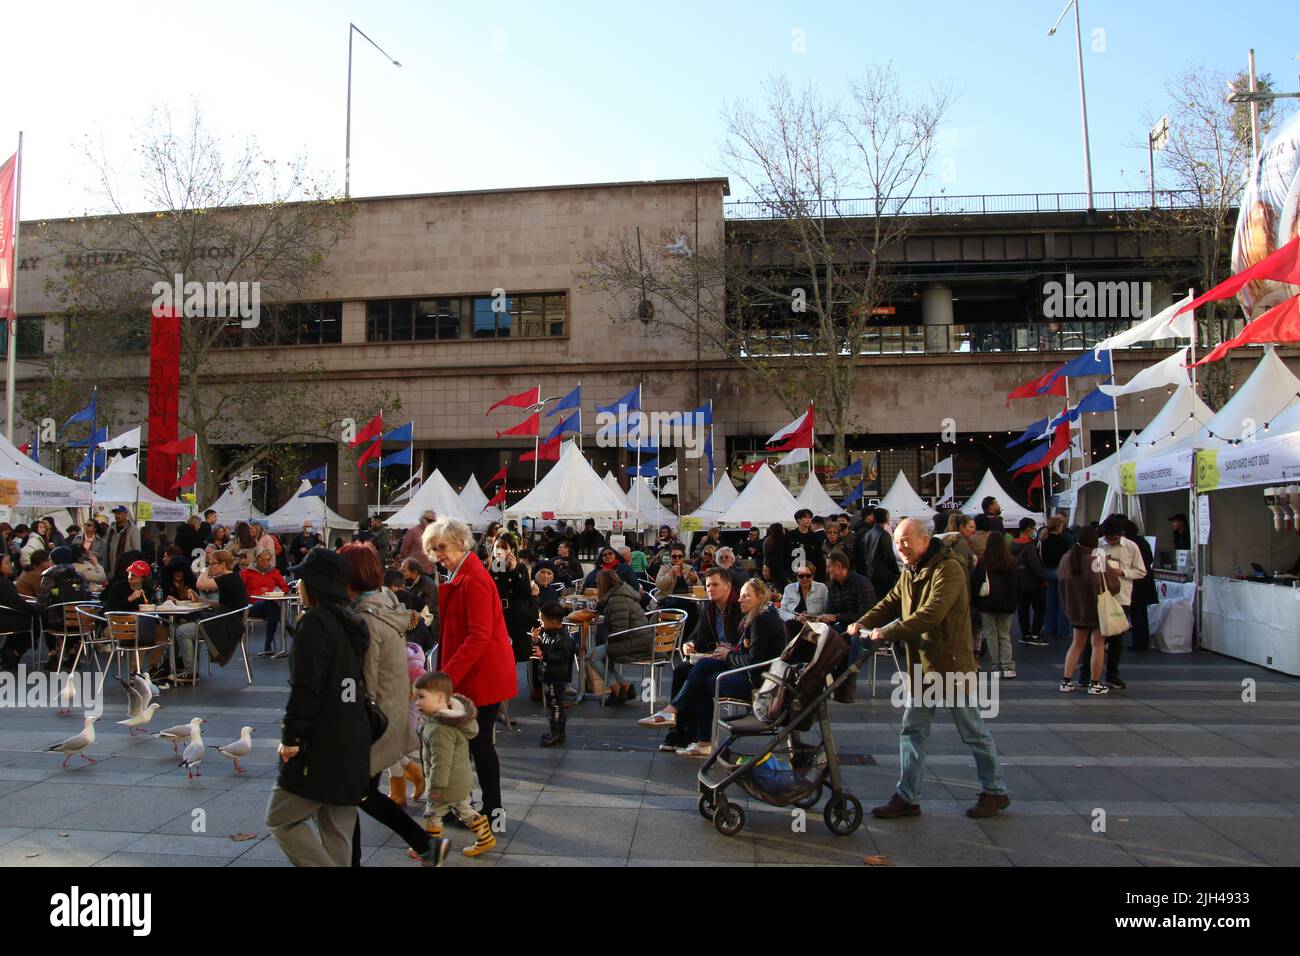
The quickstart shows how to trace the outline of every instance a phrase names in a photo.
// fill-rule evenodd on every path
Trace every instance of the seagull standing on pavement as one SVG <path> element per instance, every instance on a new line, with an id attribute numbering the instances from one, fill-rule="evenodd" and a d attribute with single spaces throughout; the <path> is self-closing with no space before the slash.
<path id="1" fill-rule="evenodd" d="M 94 716 L 86 716 L 82 732 L 46 749 L 46 752 L 60 752 L 66 755 L 62 766 L 66 768 L 69 760 L 74 756 L 79 756 L 93 764 L 97 762 L 83 752 L 95 743 L 96 738 L 94 723 L 98 718 Z"/>
<path id="2" fill-rule="evenodd" d="M 131 716 L 124 720 L 116 722 L 120 725 L 128 727 L 133 737 L 136 729 L 146 726 L 152 719 L 154 715 L 161 705 L 155 702 L 148 705 L 141 713 Z"/>
<path id="3" fill-rule="evenodd" d="M 190 723 L 191 730 L 190 735 L 190 740 L 183 753 L 179 766 L 187 769 L 187 779 L 191 780 L 196 776 L 195 768 L 200 765 L 204 757 L 205 749 L 201 735 L 200 726 L 204 721 L 199 718 L 193 718 Z"/>
<path id="4" fill-rule="evenodd" d="M 218 752 L 233 760 L 234 767 L 237 773 L 245 773 L 244 769 L 240 765 L 239 761 L 241 757 L 245 757 L 250 753 L 252 745 L 251 736 L 255 728 L 245 725 L 241 730 L 240 737 L 237 741 L 218 747 Z"/>
<path id="5" fill-rule="evenodd" d="M 151 703 L 152 695 L 148 682 L 139 673 L 131 674 L 131 679 L 129 683 L 119 678 L 115 678 L 126 691 L 128 698 L 128 715 L 126 720 L 118 721 L 119 725 L 128 726 L 133 737 L 137 728 L 147 725 L 160 705 Z"/>
<path id="6" fill-rule="evenodd" d="M 155 735 L 161 739 L 171 740 L 174 752 L 178 757 L 180 753 L 178 745 L 179 741 L 189 741 L 193 727 L 193 720 L 197 720 L 201 723 L 207 722 L 199 718 L 194 718 L 191 722 L 171 727 L 159 732 Z"/>
<path id="7" fill-rule="evenodd" d="M 69 673 L 67 680 L 58 695 L 59 706 L 57 711 L 59 715 L 68 715 L 75 705 L 77 696 L 77 678 L 75 673 Z"/>

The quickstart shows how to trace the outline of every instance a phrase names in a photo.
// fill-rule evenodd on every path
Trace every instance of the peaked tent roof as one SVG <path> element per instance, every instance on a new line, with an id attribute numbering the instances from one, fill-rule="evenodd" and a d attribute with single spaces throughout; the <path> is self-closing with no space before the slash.
<path id="1" fill-rule="evenodd" d="M 252 482 L 231 480 L 217 500 L 204 510 L 215 510 L 218 515 L 218 520 L 227 515 L 238 520 L 252 521 L 264 518 L 265 514 L 253 505 L 252 496 Z"/>
<path id="2" fill-rule="evenodd" d="M 816 516 L 825 517 L 832 514 L 838 514 L 843 510 L 827 493 L 814 472 L 809 477 L 796 499 L 800 507 L 810 509 Z"/>
<path id="3" fill-rule="evenodd" d="M 433 510 L 439 518 L 446 517 L 471 526 L 477 519 L 469 510 L 439 470 L 435 469 L 422 485 L 417 493 L 396 512 L 385 520 L 386 525 L 397 528 L 408 528 L 419 524 L 421 513 L 426 510 Z"/>
<path id="4" fill-rule="evenodd" d="M 305 521 L 312 520 L 318 529 L 323 521 L 326 529 L 348 529 L 356 527 L 356 522 L 344 517 L 328 508 L 323 497 L 298 498 L 301 493 L 310 489 L 313 485 L 312 481 L 303 480 L 284 505 L 266 517 L 265 522 L 270 532 L 279 533 L 299 531 Z"/>
<path id="5" fill-rule="evenodd" d="M 717 519 L 718 524 L 738 526 L 744 523 L 759 526 L 774 524 L 794 525 L 794 513 L 801 507 L 765 462 L 740 492 L 737 498 Z"/>
<path id="6" fill-rule="evenodd" d="M 135 472 L 139 454 L 121 456 L 97 476 L 93 486 L 93 495 L 96 506 L 113 505 L 126 505 L 134 508 L 137 503 L 151 505 L 154 515 L 147 520 L 167 522 L 186 520 L 191 512 L 188 504 L 164 498 L 140 481 Z"/>
<path id="7" fill-rule="evenodd" d="M 726 470 L 721 470 L 721 474 L 709 496 L 690 516 L 700 518 L 707 521 L 716 521 L 737 498 L 739 494 Z"/>
<path id="8" fill-rule="evenodd" d="M 476 529 L 485 528 L 493 521 L 500 522 L 504 519 L 499 506 L 486 507 L 489 498 L 483 491 L 472 472 L 470 477 L 459 494 L 460 501 L 471 515 L 475 516 L 471 526 Z"/>
<path id="9" fill-rule="evenodd" d="M 1007 492 L 1001 487 L 992 474 L 991 469 L 987 469 L 975 491 L 960 510 L 965 514 L 977 515 L 981 513 L 981 503 L 984 498 L 990 496 L 995 497 L 1001 507 L 1005 527 L 1026 517 L 1039 518 L 1041 514 L 1023 507 Z"/>
<path id="10" fill-rule="evenodd" d="M 1106 458 L 1078 470 L 1071 475 L 1071 487 L 1078 488 L 1087 483 L 1097 481 L 1111 481 L 1113 470 L 1120 464 L 1131 461 L 1135 458 L 1138 432 L 1134 430 L 1124 439 L 1118 452 L 1112 454 Z"/>
<path id="11" fill-rule="evenodd" d="M 624 506 L 624 510 L 628 513 L 633 512 L 633 506 L 630 500 L 623 491 L 612 471 L 607 471 L 605 476 L 603 482 L 615 495 Z"/>
<path id="12" fill-rule="evenodd" d="M 664 507 L 656 496 L 648 478 L 637 477 L 632 480 L 627 499 L 632 504 L 632 520 L 642 528 L 668 525 L 673 528 L 678 527 L 678 520 L 675 512 Z"/>
<path id="13" fill-rule="evenodd" d="M 1193 391 L 1189 384 L 1178 388 L 1152 420 L 1137 436 L 1133 457 L 1163 455 L 1191 445 L 1194 432 L 1199 428 L 1204 435 L 1204 427 L 1215 415 Z"/>
<path id="14" fill-rule="evenodd" d="M 1274 346 L 1265 346 L 1264 354 L 1248 378 L 1234 392 L 1233 396 L 1207 424 L 1203 434 L 1198 436 L 1197 447 L 1222 447 L 1229 441 L 1242 438 L 1243 423 L 1249 420 L 1254 422 L 1258 437 L 1271 437 L 1274 431 L 1271 425 L 1268 434 L 1264 433 L 1262 426 L 1293 405 L 1299 403 L 1300 382 L 1277 355 Z"/>
<path id="15" fill-rule="evenodd" d="M 911 517 L 926 519 L 932 519 L 936 513 L 919 495 L 912 487 L 904 473 L 900 470 L 886 495 L 880 501 L 879 506 L 890 512 L 890 519 L 896 524 L 898 518 Z"/>
<path id="16" fill-rule="evenodd" d="M 556 519 L 615 518 L 623 509 L 623 504 L 613 495 L 582 454 L 573 439 L 563 443 L 560 459 L 525 497 L 505 510 L 505 516 L 514 518 L 552 514 Z"/>
<path id="17" fill-rule="evenodd" d="M 0 434 L 0 478 L 18 481 L 18 500 L 15 507 L 41 509 L 90 505 L 91 489 L 88 483 L 75 481 L 43 467 L 37 462 L 24 454 Z"/>

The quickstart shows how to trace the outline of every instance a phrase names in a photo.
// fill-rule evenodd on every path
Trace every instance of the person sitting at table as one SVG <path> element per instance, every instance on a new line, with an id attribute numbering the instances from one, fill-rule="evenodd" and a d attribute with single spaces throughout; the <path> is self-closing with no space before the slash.
<path id="1" fill-rule="evenodd" d="M 33 645 L 33 629 L 38 613 L 35 604 L 26 600 L 18 591 L 10 578 L 13 568 L 12 557 L 7 553 L 0 553 L 0 631 L 8 634 L 0 654 L 0 668 L 15 669 L 23 654 Z"/>
<path id="2" fill-rule="evenodd" d="M 556 554 L 551 560 L 556 579 L 567 587 L 582 579 L 581 565 L 576 558 L 572 556 L 570 543 L 561 539 L 557 544 Z"/>
<path id="3" fill-rule="evenodd" d="M 648 625 L 649 621 L 641 607 L 639 595 L 615 570 L 604 569 L 599 571 L 596 579 L 597 607 L 604 619 L 600 629 L 607 638 L 590 652 L 586 660 L 603 674 L 606 658 L 609 662 L 608 703 L 618 706 L 637 697 L 636 687 L 622 678 L 616 664 L 622 661 L 648 659 L 653 649 L 653 634 L 649 629 L 619 637 L 619 633 Z"/>
<path id="4" fill-rule="evenodd" d="M 198 602 L 201 598 L 197 590 L 197 581 L 193 573 L 190 560 L 184 556 L 176 555 L 167 560 L 160 577 L 164 600 Z"/>
<path id="5" fill-rule="evenodd" d="M 242 579 L 234 572 L 235 558 L 228 550 L 217 550 L 209 556 L 209 574 L 215 583 L 219 598 L 201 617 L 209 617 L 241 609 L 248 605 L 248 595 Z M 180 672 L 173 677 L 164 670 L 154 675 L 155 682 L 194 681 L 200 621 L 188 621 L 176 627 L 175 642 L 180 658 Z M 238 616 L 232 615 L 219 622 L 207 625 L 204 629 L 213 661 L 223 667 L 243 637 L 243 624 Z"/>
<path id="6" fill-rule="evenodd" d="M 583 591 L 598 589 L 597 577 L 601 570 L 613 570 L 638 596 L 638 601 L 640 596 L 640 583 L 630 565 L 626 563 L 614 548 L 606 546 L 599 550 L 597 565 L 586 577 L 583 582 Z"/>
<path id="7" fill-rule="evenodd" d="M 152 568 L 144 559 L 136 559 L 124 568 L 124 575 L 120 578 L 115 575 L 115 580 L 105 588 L 101 596 L 103 610 L 108 613 L 144 614 L 143 606 L 152 604 L 154 587 L 151 577 Z M 153 645 L 158 620 L 147 616 L 136 618 L 137 645 Z M 148 664 L 151 670 L 161 663 L 163 648 L 159 647 L 151 652 Z"/>
<path id="8" fill-rule="evenodd" d="M 731 584 L 731 576 L 719 568 L 715 568 L 707 575 L 705 584 L 708 600 L 703 606 L 690 640 L 682 645 L 681 653 L 687 659 L 673 669 L 672 696 L 674 700 L 688 679 L 694 665 L 688 658 L 694 654 L 711 654 L 721 647 L 734 648 L 739 638 L 739 629 L 742 613 L 739 606 L 739 593 Z M 664 710 L 638 722 L 645 726 L 663 726 L 670 732 L 659 749 L 665 752 L 673 752 L 695 741 L 692 711 L 670 712 Z"/>
<path id="9" fill-rule="evenodd" d="M 539 603 L 543 603 L 548 600 L 556 600 L 565 589 L 563 583 L 556 581 L 555 569 L 549 561 L 544 560 L 539 562 L 533 571 L 533 579 L 539 589 Z"/>
<path id="10" fill-rule="evenodd" d="M 94 600 L 85 581 L 75 569 L 74 564 L 77 556 L 74 548 L 60 547 L 49 554 L 51 564 L 41 575 L 39 591 L 37 595 L 37 608 L 44 616 L 44 625 L 47 630 L 62 631 L 65 626 L 65 609 L 59 605 Z M 65 661 L 55 661 L 58 653 L 57 643 L 51 644 L 48 666 L 53 670 L 72 661 L 79 641 L 75 635 L 68 638 L 64 649 Z M 127 551 L 124 556 L 134 560 L 138 553 Z"/>
<path id="11" fill-rule="evenodd" d="M 712 545 L 707 545 L 699 552 L 699 556 L 696 563 L 696 571 L 701 575 L 707 574 L 710 569 L 716 565 L 716 554 L 717 548 Z"/>
<path id="12" fill-rule="evenodd" d="M 718 566 L 725 570 L 731 575 L 733 587 L 737 590 L 753 575 L 746 573 L 744 569 L 738 565 L 735 553 L 730 547 L 722 547 L 715 552 L 715 560 Z"/>
<path id="13" fill-rule="evenodd" d="M 769 592 L 761 581 L 752 578 L 740 590 L 738 609 L 741 615 L 733 644 L 718 643 L 707 657 L 694 665 L 680 689 L 675 692 L 670 705 L 641 723 L 651 726 L 670 725 L 679 721 L 682 714 L 691 713 L 692 741 L 676 749 L 678 755 L 692 757 L 706 757 L 711 754 L 712 720 L 715 692 L 724 697 L 750 699 L 762 680 L 764 669 L 758 668 L 745 673 L 728 675 L 718 681 L 718 675 L 727 671 L 767 662 L 779 656 L 786 644 L 786 633 L 780 617 L 769 605 Z M 712 576 L 710 582 L 720 579 Z"/>
<path id="14" fill-rule="evenodd" d="M 829 596 L 827 585 L 814 581 L 815 570 L 811 564 L 803 564 L 796 568 L 796 581 L 787 586 L 783 593 L 779 614 L 791 635 L 798 632 L 807 621 L 816 620 L 826 613 Z"/>
<path id="15" fill-rule="evenodd" d="M 272 657 L 275 653 L 275 640 L 282 614 L 280 602 L 272 600 L 256 600 L 259 596 L 275 591 L 284 594 L 289 594 L 291 589 L 276 566 L 273 550 L 258 547 L 254 560 L 254 566 L 241 571 L 240 575 L 252 604 L 249 617 L 264 621 L 265 627 L 264 650 L 257 655 L 261 657 Z M 287 656 L 287 650 L 281 648 L 281 656 Z"/>
<path id="16" fill-rule="evenodd" d="M 48 553 L 42 550 L 32 553 L 30 567 L 22 572 L 15 580 L 14 584 L 19 594 L 34 598 L 38 596 L 40 589 L 42 575 L 52 564 Z"/>

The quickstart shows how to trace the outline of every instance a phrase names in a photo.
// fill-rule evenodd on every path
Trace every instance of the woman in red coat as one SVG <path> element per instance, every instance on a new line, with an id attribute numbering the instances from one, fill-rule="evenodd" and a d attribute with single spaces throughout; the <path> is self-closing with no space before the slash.
<path id="1" fill-rule="evenodd" d="M 475 554 L 472 533 L 464 523 L 443 518 L 427 526 L 422 541 L 425 552 L 451 576 L 438 590 L 440 625 L 439 668 L 451 677 L 455 692 L 469 698 L 477 708 L 479 733 L 469 744 L 483 797 L 482 813 L 495 823 L 501 800 L 499 761 L 494 745 L 495 724 L 501 703 L 514 697 L 517 690 L 515 661 L 503 614 L 501 601 L 494 581 Z"/>

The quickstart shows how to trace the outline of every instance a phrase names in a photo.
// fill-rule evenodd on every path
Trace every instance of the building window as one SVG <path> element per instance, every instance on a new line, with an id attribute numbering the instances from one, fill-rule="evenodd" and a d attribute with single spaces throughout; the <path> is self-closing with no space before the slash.
<path id="1" fill-rule="evenodd" d="M 367 315 L 366 335 L 368 342 L 431 341 L 491 338 L 532 338 L 561 337 L 567 334 L 567 292 L 498 297 L 489 295 L 400 300 L 372 300 L 366 303 Z M 494 302 L 501 311 L 493 310 Z"/>
<path id="2" fill-rule="evenodd" d="M 239 319 L 232 319 L 227 325 L 224 337 L 217 343 L 218 347 L 282 346 L 336 344 L 342 342 L 342 302 L 327 302 L 323 303 L 285 303 L 260 307 L 258 325 L 252 328 L 244 329 Z"/>
<path id="3" fill-rule="evenodd" d="M 23 316 L 16 319 L 17 359 L 26 359 L 38 357 L 45 353 L 44 340 L 44 316 Z M 0 322 L 0 354 L 7 357 L 9 345 L 7 323 Z"/>

